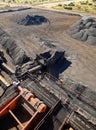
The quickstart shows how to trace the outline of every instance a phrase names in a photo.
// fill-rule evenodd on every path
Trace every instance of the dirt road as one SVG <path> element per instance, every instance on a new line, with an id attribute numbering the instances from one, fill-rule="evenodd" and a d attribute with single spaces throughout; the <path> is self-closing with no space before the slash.
<path id="1" fill-rule="evenodd" d="M 81 18 L 78 16 L 74 16 L 68 15 L 61 13 L 37 9 L 29 9 L 31 10 L 27 10 L 18 12 L 12 12 L 8 13 L 0 14 L 0 27 L 2 28 L 9 33 L 12 37 L 14 39 L 18 42 L 19 45 L 29 53 L 29 55 L 33 56 L 37 53 L 42 52 L 42 50 L 48 49 L 48 47 L 43 45 L 44 42 L 46 41 L 57 46 L 57 48 L 62 49 L 66 51 L 66 55 L 69 61 L 73 62 L 72 63 L 63 73 L 63 78 L 68 77 L 79 82 L 81 82 L 87 85 L 88 85 L 88 87 L 96 91 L 96 85 L 95 87 L 96 81 L 96 47 L 85 44 L 79 41 L 73 39 L 68 35 L 68 31 L 71 25 Z M 34 15 L 41 15 L 47 18 L 49 21 L 50 22 L 39 25 L 29 26 L 25 26 L 17 24 L 17 21 L 25 17 L 27 14 Z"/>

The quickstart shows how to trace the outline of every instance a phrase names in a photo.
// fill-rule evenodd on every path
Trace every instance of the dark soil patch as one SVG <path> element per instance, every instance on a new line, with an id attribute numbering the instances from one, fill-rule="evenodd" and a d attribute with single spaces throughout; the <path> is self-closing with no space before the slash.
<path id="1" fill-rule="evenodd" d="M 40 38 L 39 41 L 41 46 L 48 48 L 54 49 L 55 47 L 56 49 L 56 46 L 54 42 L 50 40 L 45 40 L 47 39 Z"/>

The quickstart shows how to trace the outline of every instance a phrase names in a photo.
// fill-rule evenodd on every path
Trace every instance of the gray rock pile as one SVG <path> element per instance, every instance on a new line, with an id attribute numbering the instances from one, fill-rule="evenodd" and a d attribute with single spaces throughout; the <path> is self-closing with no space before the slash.
<path id="1" fill-rule="evenodd" d="M 22 64 L 27 61 L 29 57 L 27 56 L 25 52 L 16 42 L 16 41 L 11 38 L 5 31 L 0 28 L 0 44 L 2 48 L 6 50 L 6 51 L 12 59 L 15 65 L 16 64 L 17 65 L 18 64 Z"/>
<path id="2" fill-rule="evenodd" d="M 26 26 L 31 25 L 39 25 L 43 23 L 47 23 L 48 21 L 48 19 L 43 16 L 35 15 L 27 15 L 26 17 L 17 22 L 18 24 Z"/>
<path id="3" fill-rule="evenodd" d="M 89 18 L 89 19 L 84 20 L 82 19 L 72 26 L 69 32 L 69 33 L 73 38 L 87 43 L 92 45 L 96 45 L 96 19 Z"/>

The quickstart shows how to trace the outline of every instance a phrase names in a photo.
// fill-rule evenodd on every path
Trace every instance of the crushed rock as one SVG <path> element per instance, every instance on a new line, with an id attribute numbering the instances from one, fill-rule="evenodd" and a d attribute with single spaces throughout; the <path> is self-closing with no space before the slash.
<path id="1" fill-rule="evenodd" d="M 85 42 L 91 45 L 96 45 L 96 19 L 90 18 L 86 19 L 87 20 L 82 19 L 80 20 L 71 27 L 69 33 L 71 36 L 72 37 L 75 39 L 77 39 L 77 40 Z"/>

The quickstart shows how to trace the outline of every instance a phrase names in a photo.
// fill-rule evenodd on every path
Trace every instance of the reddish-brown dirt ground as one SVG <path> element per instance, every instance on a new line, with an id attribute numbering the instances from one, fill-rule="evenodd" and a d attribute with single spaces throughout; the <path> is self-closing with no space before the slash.
<path id="1" fill-rule="evenodd" d="M 18 12 L 2 13 L 0 15 L 0 27 L 9 33 L 12 37 L 12 38 L 16 40 L 18 44 L 30 54 L 28 55 L 35 56 L 36 53 L 39 53 L 46 49 L 46 47 L 42 46 L 39 39 L 41 38 L 45 40 L 47 40 L 56 44 L 58 49 L 61 49 L 66 51 L 66 55 L 69 61 L 73 62 L 72 63 L 63 73 L 64 78 L 67 77 L 82 83 L 88 85 L 91 89 L 96 91 L 96 85 L 95 87 L 96 81 L 96 47 L 89 45 L 88 45 L 85 43 L 75 40 L 69 36 L 68 31 L 71 25 L 75 23 L 76 21 L 80 19 L 80 17 L 78 16 L 74 16 L 68 15 L 61 13 L 54 12 L 50 11 L 46 11 L 37 9 L 32 9 L 23 11 Z M 42 25 L 29 26 L 25 26 L 17 24 L 17 21 L 25 17 L 27 14 L 40 15 L 41 15 L 47 18 L 50 22 L 42 24 Z"/>

